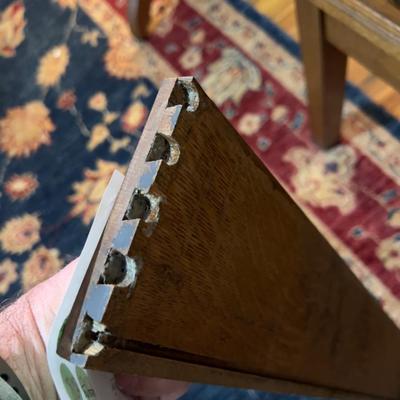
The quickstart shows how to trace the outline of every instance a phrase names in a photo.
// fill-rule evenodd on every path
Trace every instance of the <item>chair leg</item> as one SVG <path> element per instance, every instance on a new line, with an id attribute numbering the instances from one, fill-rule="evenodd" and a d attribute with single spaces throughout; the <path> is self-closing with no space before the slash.
<path id="1" fill-rule="evenodd" d="M 324 14 L 308 0 L 297 0 L 297 12 L 305 74 L 308 93 L 308 101 L 310 124 L 314 141 L 323 148 L 327 148 L 337 143 L 340 138 L 340 127 L 342 106 L 344 97 L 345 77 L 347 58 L 346 54 L 342 52 L 327 41 L 324 30 Z"/>
<path id="2" fill-rule="evenodd" d="M 145 39 L 148 35 L 148 27 L 150 16 L 150 8 L 151 0 L 128 0 L 128 14 L 130 26 L 133 34 L 140 39 Z"/>

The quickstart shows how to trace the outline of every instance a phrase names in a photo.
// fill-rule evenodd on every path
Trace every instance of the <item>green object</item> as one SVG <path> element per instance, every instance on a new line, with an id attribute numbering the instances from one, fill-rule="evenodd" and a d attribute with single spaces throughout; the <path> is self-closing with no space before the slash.
<path id="1" fill-rule="evenodd" d="M 7 382 L 0 377 L 0 389 L 1 399 L 4 400 L 22 400 L 22 399 L 13 389 Z"/>
<path id="2" fill-rule="evenodd" d="M 65 318 L 58 334 L 57 343 L 57 348 L 58 348 L 64 332 L 67 321 L 67 318 Z"/>
<path id="3" fill-rule="evenodd" d="M 65 364 L 61 364 L 60 367 L 60 372 L 64 385 L 65 388 L 70 398 L 70 400 L 83 400 L 82 397 L 78 384 L 72 373 L 69 369 Z"/>
<path id="4" fill-rule="evenodd" d="M 96 394 L 94 390 L 91 385 L 90 381 L 87 374 L 85 370 L 77 366 L 76 369 L 76 375 L 79 382 L 81 386 L 81 388 L 87 399 L 88 400 L 92 400 L 96 399 Z"/>

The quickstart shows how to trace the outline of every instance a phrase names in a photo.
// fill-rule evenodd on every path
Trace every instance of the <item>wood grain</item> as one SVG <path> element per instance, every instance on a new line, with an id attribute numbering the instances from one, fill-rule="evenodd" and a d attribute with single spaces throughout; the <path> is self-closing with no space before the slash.
<path id="1" fill-rule="evenodd" d="M 395 399 L 400 395 L 400 333 L 327 242 L 249 148 L 192 78 L 165 81 L 156 100 L 100 244 L 84 300 L 75 304 L 80 317 L 74 320 L 75 332 L 65 331 L 60 348 L 82 336 L 88 340 L 88 345 L 68 354 L 71 360 L 93 369 L 168 377 L 175 379 L 262 388 L 268 390 L 340 397 L 375 397 Z M 154 181 L 148 192 L 162 199 L 158 218 L 149 220 L 149 212 L 142 220 L 128 221 L 123 219 L 130 200 L 149 162 L 148 154 L 153 152 L 156 135 L 160 132 L 176 141 L 180 149 L 179 161 L 173 166 L 161 161 Z M 101 283 L 110 248 L 118 245 L 119 251 L 140 265 L 131 286 Z M 82 322 L 85 314 L 97 322 L 86 332 Z M 134 236 L 120 234 L 135 223 L 139 223 Z M 104 301 L 104 290 L 110 290 L 110 296 Z"/>

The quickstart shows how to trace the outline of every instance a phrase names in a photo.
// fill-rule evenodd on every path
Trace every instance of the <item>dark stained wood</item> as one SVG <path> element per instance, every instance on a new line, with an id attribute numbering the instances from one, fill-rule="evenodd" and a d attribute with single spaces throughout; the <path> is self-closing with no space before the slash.
<path id="1" fill-rule="evenodd" d="M 59 352 L 82 366 L 94 369 L 257 388 L 274 391 L 343 398 L 378 398 L 398 399 L 400 395 L 400 332 L 328 243 L 249 148 L 192 78 L 165 80 L 160 90 L 106 227 L 92 271 L 83 288 L 86 295 L 76 301 L 73 313 L 61 339 Z M 152 170 L 157 154 L 172 163 L 177 160 L 162 151 L 164 139 L 179 146 L 180 156 L 177 164 L 156 161 L 160 167 L 148 193 L 162 198 L 158 218 L 153 208 L 146 211 L 136 196 L 136 207 L 131 208 L 130 215 L 143 215 L 142 220 L 125 220 L 131 197 L 143 183 L 142 174 Z M 124 288 L 122 283 L 104 284 L 110 276 L 110 248 L 116 249 L 137 263 L 134 284 Z M 134 238 L 131 227 L 139 222 Z"/>
<path id="2" fill-rule="evenodd" d="M 115 372 L 125 372 L 128 370 L 140 371 L 141 376 L 150 376 L 162 378 L 173 378 L 180 381 L 194 382 L 195 381 L 203 383 L 243 388 L 243 387 L 277 393 L 290 394 L 300 394 L 304 396 L 311 396 L 326 397 L 331 399 L 356 400 L 379 399 L 375 397 L 323 387 L 314 386 L 310 384 L 292 381 L 286 379 L 252 375 L 247 373 L 233 371 L 226 369 L 217 368 L 204 365 L 181 361 L 174 360 L 171 354 L 171 358 L 153 356 L 142 352 L 131 351 L 127 352 L 126 351 L 113 348 L 107 348 L 96 364 L 96 369 L 108 369 L 107 365 L 110 361 L 115 368 Z"/>
<path id="3" fill-rule="evenodd" d="M 297 9 L 299 28 L 301 39 L 302 51 L 308 94 L 308 107 L 311 129 L 314 140 L 320 146 L 325 148 L 336 144 L 340 137 L 340 123 L 344 92 L 346 66 L 347 56 L 327 40 L 324 29 L 323 13 L 308 0 L 297 0 Z"/>
<path id="4" fill-rule="evenodd" d="M 400 8 L 400 0 L 390 0 L 394 6 L 397 6 L 395 7 Z"/>
<path id="5" fill-rule="evenodd" d="M 133 34 L 139 38 L 143 39 L 147 38 L 148 34 L 148 29 L 150 17 L 150 10 L 151 0 L 138 0 L 134 1 L 130 0 L 128 2 L 128 10 L 129 21 Z"/>

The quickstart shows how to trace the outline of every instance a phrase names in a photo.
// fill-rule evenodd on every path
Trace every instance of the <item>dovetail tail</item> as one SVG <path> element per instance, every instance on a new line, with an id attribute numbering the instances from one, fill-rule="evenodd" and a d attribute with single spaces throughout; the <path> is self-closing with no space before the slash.
<path id="1" fill-rule="evenodd" d="M 117 285 L 122 287 L 126 287 L 132 285 L 136 280 L 138 269 L 135 260 L 129 257 L 124 255 L 116 249 L 111 249 L 108 254 L 105 262 L 103 274 L 102 274 L 98 283 L 101 284 L 108 284 Z"/>
<path id="2" fill-rule="evenodd" d="M 153 195 L 149 193 L 142 193 L 139 189 L 135 189 L 131 198 L 124 216 L 124 220 L 141 219 L 148 223 L 153 223 L 158 222 L 159 216 L 161 197 Z"/>
<path id="3" fill-rule="evenodd" d="M 189 112 L 194 112 L 198 109 L 200 101 L 199 93 L 192 79 L 193 78 L 179 78 L 175 87 L 172 95 L 169 99 L 168 103 L 168 107 L 173 106 L 180 105 L 184 108 Z"/>
<path id="4" fill-rule="evenodd" d="M 150 212 L 151 204 L 149 198 L 139 190 L 136 188 L 129 202 L 128 207 L 125 213 L 124 220 L 141 219 L 146 219 Z"/>
<path id="5" fill-rule="evenodd" d="M 96 356 L 103 350 L 104 346 L 98 341 L 99 335 L 103 334 L 107 334 L 105 325 L 93 320 L 90 316 L 86 314 L 83 319 L 82 323 L 78 328 L 76 336 L 72 346 L 72 352 L 79 354 L 84 354 L 92 356 Z"/>
<path id="6" fill-rule="evenodd" d="M 147 157 L 146 161 L 153 161 L 162 160 L 166 162 L 166 164 L 171 166 L 177 163 L 180 155 L 180 150 L 179 145 L 172 137 L 165 135 L 161 133 L 157 133 L 152 146 Z"/>
<path id="7" fill-rule="evenodd" d="M 186 93 L 186 97 L 187 105 L 186 110 L 189 112 L 194 112 L 198 109 L 200 100 L 198 91 L 193 82 L 194 81 L 183 79 L 178 79 L 178 83 L 185 89 Z"/>

